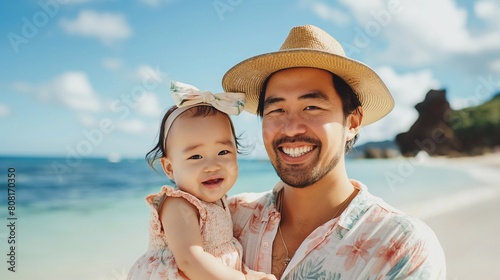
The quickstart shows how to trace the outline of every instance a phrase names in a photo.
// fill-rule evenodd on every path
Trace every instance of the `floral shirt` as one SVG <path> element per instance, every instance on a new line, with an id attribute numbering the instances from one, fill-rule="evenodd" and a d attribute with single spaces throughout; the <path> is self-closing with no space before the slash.
<path id="1" fill-rule="evenodd" d="M 446 279 L 445 257 L 442 248 L 433 231 L 421 221 L 391 207 L 381 199 L 371 195 L 363 184 L 357 181 L 351 180 L 359 192 L 340 217 L 331 220 L 316 229 L 303 241 L 285 270 L 281 279 L 361 279 L 365 280 L 380 279 Z M 272 258 L 272 246 L 280 219 L 280 215 L 275 206 L 276 196 L 284 186 L 280 181 L 272 191 L 261 193 L 243 193 L 230 198 L 229 207 L 232 213 L 234 236 L 242 243 L 244 251 L 243 260 L 249 268 L 271 274 Z"/>

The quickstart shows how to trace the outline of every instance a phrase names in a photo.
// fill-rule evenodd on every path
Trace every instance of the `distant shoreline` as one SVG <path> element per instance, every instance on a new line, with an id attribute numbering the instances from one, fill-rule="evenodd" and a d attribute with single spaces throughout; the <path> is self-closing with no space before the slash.
<path id="1" fill-rule="evenodd" d="M 24 159 L 65 159 L 68 157 L 65 155 L 24 155 L 0 154 L 0 159 L 13 159 L 17 158 Z M 496 155 L 500 157 L 500 152 L 491 152 L 478 155 L 449 156 L 429 156 L 429 158 L 436 159 L 467 159 L 486 158 L 492 155 Z M 372 160 L 370 159 L 379 160 L 401 158 L 406 158 L 400 155 L 399 155 L 389 158 L 372 158 L 356 157 L 352 157 L 346 156 L 346 160 L 356 160 L 363 159 Z M 269 159 L 265 157 L 245 157 L 240 155 L 239 160 L 260 161 L 269 161 Z M 110 156 L 99 155 L 94 156 L 85 156 L 79 158 L 86 160 L 86 159 L 107 160 Z M 121 158 L 122 161 L 133 160 L 144 160 L 144 156 L 138 156 L 136 157 L 125 157 Z M 409 159 L 412 157 L 407 157 Z"/>

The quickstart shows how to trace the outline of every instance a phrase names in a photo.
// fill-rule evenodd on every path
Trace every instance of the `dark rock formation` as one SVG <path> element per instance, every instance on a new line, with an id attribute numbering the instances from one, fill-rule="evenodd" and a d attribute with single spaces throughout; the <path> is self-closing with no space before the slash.
<path id="1" fill-rule="evenodd" d="M 425 151 L 430 155 L 448 155 L 459 154 L 461 147 L 460 142 L 455 135 L 452 129 L 445 118 L 450 113 L 451 109 L 446 97 L 446 90 L 430 90 L 427 94 L 423 102 L 419 103 L 415 107 L 420 116 L 407 132 L 396 135 L 396 142 L 400 149 L 402 155 L 407 156 L 414 156 L 421 150 Z"/>
<path id="2" fill-rule="evenodd" d="M 364 151 L 364 158 L 370 159 L 379 158 L 391 158 L 399 156 L 399 152 L 395 149 L 389 149 L 391 148 L 385 149 L 374 147 L 367 147 Z"/>
<path id="3" fill-rule="evenodd" d="M 452 110 L 446 98 L 446 94 L 445 90 L 430 90 L 423 101 L 415 106 L 420 115 L 408 132 L 402 133 L 397 135 L 395 140 L 400 149 L 402 155 L 407 156 L 414 156 L 420 151 L 425 151 L 430 155 L 445 155 L 449 156 L 466 155 L 474 155 L 492 151 L 500 147 L 500 93 L 488 101 L 480 105 L 459 110 Z"/>
<path id="4" fill-rule="evenodd" d="M 391 140 L 385 140 L 383 141 L 374 142 L 370 142 L 360 145 L 356 145 L 353 150 L 350 151 L 347 155 L 347 157 L 352 158 L 365 158 L 369 159 L 380 158 L 391 158 L 395 157 L 400 156 L 399 149 L 395 142 Z"/>

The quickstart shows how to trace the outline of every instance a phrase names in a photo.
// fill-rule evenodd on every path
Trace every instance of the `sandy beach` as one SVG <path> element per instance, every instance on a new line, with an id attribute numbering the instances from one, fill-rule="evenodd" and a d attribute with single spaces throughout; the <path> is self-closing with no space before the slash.
<path id="1" fill-rule="evenodd" d="M 421 218 L 434 230 L 440 241 L 445 252 L 447 263 L 448 279 L 456 280 L 467 279 L 500 279 L 500 240 L 498 236 L 500 229 L 500 175 L 500 153 L 498 153 L 474 157 L 448 159 L 444 158 L 430 158 L 426 164 L 433 166 L 446 165 L 464 170 L 473 170 L 473 174 L 485 184 L 481 186 L 474 186 L 469 190 L 444 197 L 439 197 L 418 207 L 408 210 Z"/>

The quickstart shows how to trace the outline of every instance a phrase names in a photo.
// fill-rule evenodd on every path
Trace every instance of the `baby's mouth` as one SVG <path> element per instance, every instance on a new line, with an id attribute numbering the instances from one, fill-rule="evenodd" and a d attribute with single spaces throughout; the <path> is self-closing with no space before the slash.
<path id="1" fill-rule="evenodd" d="M 214 178 L 216 179 L 212 179 L 202 182 L 203 185 L 211 186 L 219 184 L 224 180 L 221 178 Z"/>

